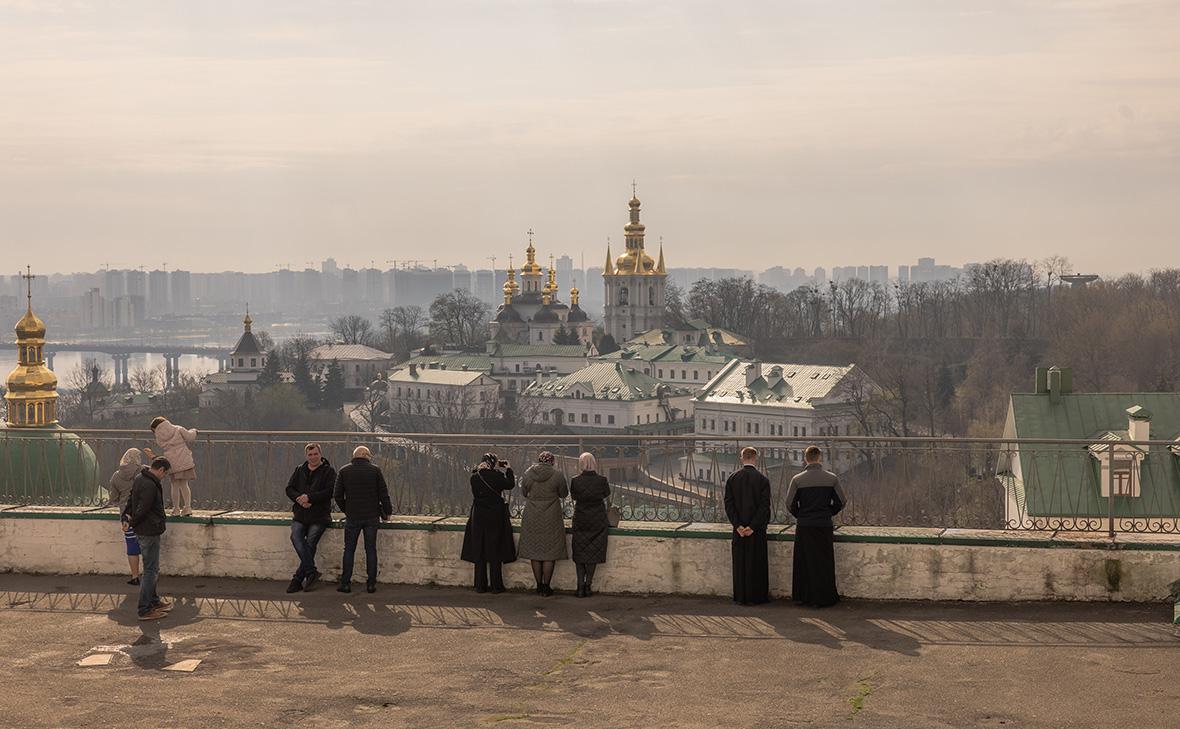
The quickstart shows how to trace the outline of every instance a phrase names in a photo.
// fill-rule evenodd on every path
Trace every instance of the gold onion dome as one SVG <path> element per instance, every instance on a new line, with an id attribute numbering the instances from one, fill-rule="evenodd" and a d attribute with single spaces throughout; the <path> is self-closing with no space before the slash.
<path id="1" fill-rule="evenodd" d="M 18 362 L 8 375 L 6 382 L 6 419 L 9 426 L 26 427 L 48 426 L 56 423 L 56 408 L 58 379 L 55 373 L 46 366 L 44 355 L 46 328 L 44 322 L 33 313 L 31 306 L 31 289 L 32 273 L 25 275 L 29 282 L 28 305 L 26 312 L 15 326 Z"/>
<path id="2" fill-rule="evenodd" d="M 46 327 L 43 321 L 33 313 L 30 307 L 18 322 L 15 327 L 16 336 L 18 340 L 25 339 L 44 339 L 46 332 Z"/>
<path id="3" fill-rule="evenodd" d="M 616 272 L 620 274 L 635 273 L 644 273 L 646 274 L 655 272 L 656 267 L 656 263 L 646 252 L 637 249 L 633 249 L 616 258 Z"/>

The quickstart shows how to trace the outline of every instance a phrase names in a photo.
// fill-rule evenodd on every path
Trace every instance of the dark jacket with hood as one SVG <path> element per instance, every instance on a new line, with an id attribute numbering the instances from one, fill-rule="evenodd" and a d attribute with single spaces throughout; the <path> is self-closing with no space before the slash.
<path id="1" fill-rule="evenodd" d="M 286 493 L 293 503 L 292 508 L 293 520 L 305 524 L 328 524 L 331 520 L 331 505 L 337 474 L 327 459 L 323 458 L 321 463 L 314 471 L 310 469 L 307 461 L 295 468 L 287 484 Z M 308 495 L 311 505 L 307 509 L 294 501 L 301 495 Z"/>
<path id="2" fill-rule="evenodd" d="M 137 536 L 160 536 L 166 529 L 166 521 L 163 492 L 161 483 L 151 471 L 144 467 L 133 483 L 130 495 L 123 511 L 123 520 L 128 523 Z"/>

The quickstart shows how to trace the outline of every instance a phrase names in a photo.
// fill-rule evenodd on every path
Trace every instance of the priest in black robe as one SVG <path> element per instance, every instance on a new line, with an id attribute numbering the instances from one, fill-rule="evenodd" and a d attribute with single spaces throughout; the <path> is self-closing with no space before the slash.
<path id="1" fill-rule="evenodd" d="M 835 577 L 834 532 L 833 518 L 845 507 L 846 499 L 835 473 L 823 469 L 821 448 L 811 445 L 804 452 L 805 468 L 792 479 L 786 499 L 790 513 L 797 519 L 793 553 L 792 600 L 798 604 L 817 607 L 826 607 L 836 604 L 839 598 Z"/>
<path id="2" fill-rule="evenodd" d="M 763 604 L 769 600 L 769 579 L 767 529 L 770 519 L 771 490 L 769 481 L 754 465 L 758 454 L 756 449 L 748 446 L 741 451 L 742 468 L 730 476 L 726 484 L 724 499 L 727 517 L 734 529 L 731 546 L 734 601 L 743 605 Z"/>

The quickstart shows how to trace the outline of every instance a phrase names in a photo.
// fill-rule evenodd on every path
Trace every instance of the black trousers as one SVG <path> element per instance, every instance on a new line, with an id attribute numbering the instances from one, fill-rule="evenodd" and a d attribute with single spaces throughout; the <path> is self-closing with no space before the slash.
<path id="1" fill-rule="evenodd" d="M 486 562 L 480 561 L 474 563 L 474 582 L 476 588 L 499 590 L 503 590 L 504 586 L 502 570 L 503 564 L 500 562 Z M 490 586 L 489 583 L 489 571 L 490 573 Z"/>
<path id="2" fill-rule="evenodd" d="M 344 549 L 341 580 L 341 584 L 347 584 L 351 582 L 358 539 L 363 531 L 364 543 L 366 555 L 367 581 L 374 584 L 377 579 L 378 563 L 376 549 L 377 537 L 380 519 L 375 518 L 358 521 L 346 520 L 344 530 Z"/>
<path id="3" fill-rule="evenodd" d="M 833 605 L 838 601 L 835 573 L 833 534 L 833 526 L 797 526 L 795 535 L 793 559 L 792 592 L 792 600 L 797 603 L 822 607 Z"/>

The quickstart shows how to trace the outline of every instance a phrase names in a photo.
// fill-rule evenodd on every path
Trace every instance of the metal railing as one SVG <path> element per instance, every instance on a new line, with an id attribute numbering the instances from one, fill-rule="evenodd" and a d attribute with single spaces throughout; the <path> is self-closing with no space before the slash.
<path id="1" fill-rule="evenodd" d="M 664 522 L 725 522 L 724 481 L 737 467 L 740 448 L 750 444 L 760 448 L 759 466 L 772 483 L 772 523 L 791 524 L 786 496 L 791 477 L 802 468 L 802 450 L 813 443 L 824 449 L 824 466 L 838 473 L 849 503 L 836 519 L 840 525 L 1171 534 L 1180 534 L 1180 451 L 1172 441 L 1117 441 L 835 437 L 603 436 L 536 436 L 214 431 L 202 431 L 193 449 L 197 473 L 192 499 L 199 510 L 285 511 L 291 507 L 284 490 L 293 468 L 304 461 L 303 445 L 316 441 L 334 466 L 346 464 L 355 445 L 368 445 L 385 473 L 396 514 L 466 517 L 471 503 L 470 470 L 484 452 L 493 451 L 513 464 L 519 477 L 541 449 L 553 451 L 568 478 L 576 474 L 577 455 L 585 449 L 595 454 L 626 520 Z M 53 431 L 0 429 L 0 505 L 100 507 L 108 504 L 105 486 L 127 448 L 155 447 L 148 431 L 108 430 Z M 518 516 L 524 503 L 519 491 L 512 492 L 509 508 Z"/>

